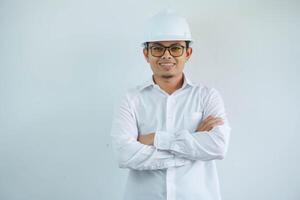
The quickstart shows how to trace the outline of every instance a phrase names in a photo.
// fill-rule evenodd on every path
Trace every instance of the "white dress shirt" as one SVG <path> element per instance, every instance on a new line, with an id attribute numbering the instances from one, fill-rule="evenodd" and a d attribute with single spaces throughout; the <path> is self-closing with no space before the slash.
<path id="1" fill-rule="evenodd" d="M 217 171 L 215 160 L 222 160 L 227 152 L 231 129 L 227 119 L 222 98 L 216 89 L 193 83 L 183 74 L 184 79 L 182 87 L 174 92 L 170 95 L 161 89 L 153 80 L 153 76 L 145 83 L 129 90 L 122 100 L 118 108 L 115 112 L 111 134 L 113 148 L 120 168 L 129 168 L 129 173 L 127 179 L 124 196 L 124 200 L 221 200 L 221 196 Z M 210 115 L 223 118 L 224 124 L 216 126 L 211 131 L 196 132 L 197 127 L 202 120 L 206 119 Z M 154 145 L 145 145 L 137 141 L 138 135 L 146 135 L 150 133 L 155 133 L 154 141 Z"/>

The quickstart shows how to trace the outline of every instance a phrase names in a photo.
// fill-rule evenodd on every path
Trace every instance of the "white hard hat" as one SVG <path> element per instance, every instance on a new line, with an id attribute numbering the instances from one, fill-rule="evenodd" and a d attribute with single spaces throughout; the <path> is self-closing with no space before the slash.
<path id="1" fill-rule="evenodd" d="M 145 24 L 144 33 L 144 38 L 142 42 L 142 44 L 147 43 L 145 42 L 166 41 L 176 40 L 179 41 L 188 41 L 193 42 L 189 26 L 185 18 L 176 14 L 174 10 L 168 9 L 164 9 L 166 10 L 161 11 L 149 19 L 147 23 Z"/>

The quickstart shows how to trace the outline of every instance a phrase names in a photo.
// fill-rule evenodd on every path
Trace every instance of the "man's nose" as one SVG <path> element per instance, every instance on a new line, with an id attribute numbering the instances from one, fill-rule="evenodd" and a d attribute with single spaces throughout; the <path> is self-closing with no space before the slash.
<path id="1" fill-rule="evenodd" d="M 171 59 L 172 57 L 169 51 L 169 49 L 166 49 L 163 56 L 162 55 L 162 59 Z"/>

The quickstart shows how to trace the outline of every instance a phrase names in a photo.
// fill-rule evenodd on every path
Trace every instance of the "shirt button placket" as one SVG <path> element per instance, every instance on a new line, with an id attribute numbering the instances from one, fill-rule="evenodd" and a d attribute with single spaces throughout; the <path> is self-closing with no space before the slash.
<path id="1" fill-rule="evenodd" d="M 168 96 L 166 102 L 166 127 L 168 132 L 172 126 L 171 125 L 173 116 L 172 115 L 172 100 L 171 96 Z"/>
<path id="2" fill-rule="evenodd" d="M 174 180 L 175 172 L 175 168 L 171 168 L 168 168 L 166 178 L 166 186 L 167 192 L 166 190 L 167 196 L 167 200 L 176 200 L 175 191 L 176 191 L 175 186 Z M 172 96 L 168 96 L 166 100 L 166 127 L 167 131 L 172 131 L 173 115 L 173 109 L 174 111 L 173 104 L 173 100 Z"/>

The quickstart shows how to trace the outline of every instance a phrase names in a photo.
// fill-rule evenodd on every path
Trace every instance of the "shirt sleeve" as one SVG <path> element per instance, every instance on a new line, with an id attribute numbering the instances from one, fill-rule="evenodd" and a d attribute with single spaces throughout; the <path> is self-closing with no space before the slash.
<path id="1" fill-rule="evenodd" d="M 143 144 L 137 141 L 138 134 L 138 130 L 135 115 L 130 104 L 128 96 L 126 95 L 121 102 L 119 106 L 115 111 L 111 133 L 112 143 L 113 149 L 117 159 L 120 168 L 128 168 L 138 170 L 152 170 L 161 169 L 178 166 L 182 166 L 190 162 L 190 160 L 175 155 L 168 151 L 160 150 L 153 146 Z"/>
<path id="2" fill-rule="evenodd" d="M 174 154 L 180 157 L 187 158 L 193 160 L 201 160 L 205 161 L 217 159 L 222 160 L 225 156 L 227 152 L 230 136 L 231 129 L 226 115 L 223 101 L 219 93 L 216 89 L 212 88 L 208 93 L 205 99 L 204 97 L 203 104 L 204 108 L 203 113 L 203 119 L 205 119 L 210 115 L 217 117 L 221 117 L 225 124 L 216 126 L 209 131 L 193 132 L 185 129 L 178 131 L 174 133 L 169 133 L 165 131 L 156 131 L 154 142 L 154 146 L 159 149 L 164 150 L 168 150 Z"/>

